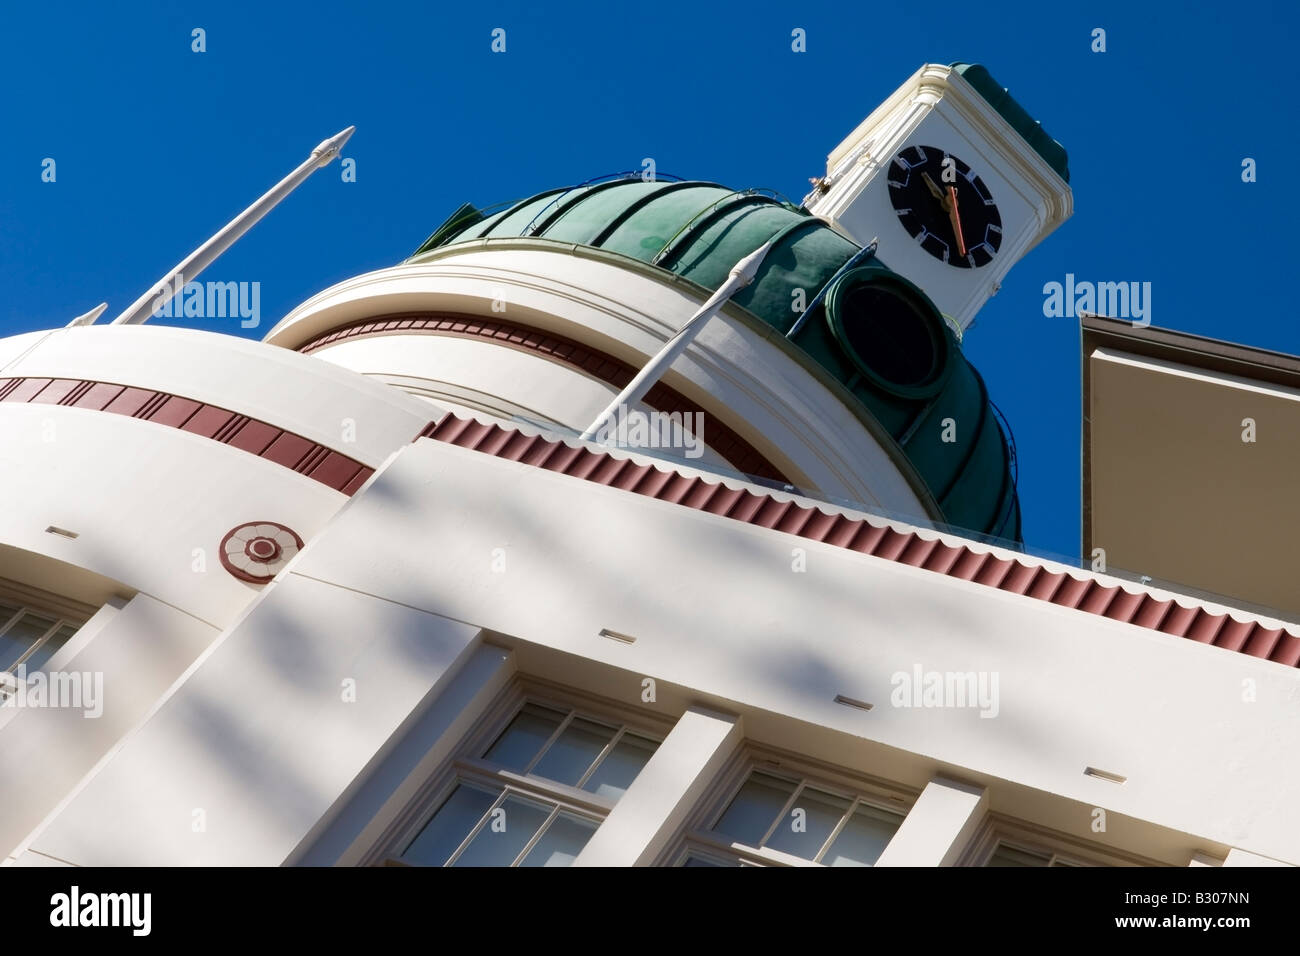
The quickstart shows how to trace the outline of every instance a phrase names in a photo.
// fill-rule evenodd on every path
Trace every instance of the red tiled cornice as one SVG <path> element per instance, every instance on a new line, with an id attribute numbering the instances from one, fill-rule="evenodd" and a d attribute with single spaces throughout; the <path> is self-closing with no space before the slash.
<path id="1" fill-rule="evenodd" d="M 1115 586 L 957 544 L 925 539 L 918 534 L 788 501 L 783 503 L 767 493 L 729 488 L 722 483 L 620 458 L 603 452 L 449 414 L 422 430 L 421 436 L 691 508 L 1006 591 L 1064 607 L 1296 667 L 1300 665 L 1300 639 L 1281 628 L 1269 628 L 1258 622 L 1237 620 L 1196 605 L 1188 606 Z"/>
<path id="2" fill-rule="evenodd" d="M 312 478 L 350 497 L 375 470 L 330 448 L 267 423 L 221 408 L 170 393 L 96 381 L 40 378 L 0 378 L 0 403 L 53 404 L 119 414 L 186 431 L 245 451 Z"/>

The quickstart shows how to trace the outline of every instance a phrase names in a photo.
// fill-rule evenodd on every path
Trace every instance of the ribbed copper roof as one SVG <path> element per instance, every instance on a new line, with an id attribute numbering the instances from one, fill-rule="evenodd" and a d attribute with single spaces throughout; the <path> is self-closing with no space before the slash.
<path id="1" fill-rule="evenodd" d="M 1159 600 L 1147 591 L 1132 592 L 1089 576 L 1079 577 L 1009 557 L 924 538 L 913 532 L 776 498 L 770 494 L 724 484 L 597 451 L 450 414 L 423 429 L 421 436 L 743 522 L 821 542 L 1084 612 L 1294 667 L 1300 666 L 1300 639 L 1286 630 L 1214 613 L 1199 605 L 1185 606 L 1171 599 Z"/>
<path id="2" fill-rule="evenodd" d="M 608 254 L 607 261 L 634 260 L 683 278 L 711 292 L 722 286 L 735 263 L 767 243 L 772 243 L 752 282 L 729 300 L 762 321 L 844 387 L 854 410 L 873 419 L 884 435 L 874 435 L 907 459 L 950 525 L 1019 541 L 1023 533 L 1008 431 L 1005 435 L 982 379 L 962 351 L 951 328 L 924 292 L 890 269 L 872 247 L 865 249 L 808 211 L 755 190 L 733 190 L 712 182 L 653 180 L 627 175 L 550 190 L 517 202 L 491 215 L 465 204 L 417 250 L 412 260 L 445 246 L 476 242 L 480 252 L 513 248 L 520 240 L 587 246 Z M 915 391 L 908 383 L 889 383 L 887 375 L 863 374 L 863 362 L 884 361 L 884 348 L 856 357 L 838 329 L 871 327 L 876 312 L 848 289 L 868 281 L 911 303 L 933 349 L 933 391 Z M 948 418 L 965 423 L 954 435 L 943 427 Z"/>

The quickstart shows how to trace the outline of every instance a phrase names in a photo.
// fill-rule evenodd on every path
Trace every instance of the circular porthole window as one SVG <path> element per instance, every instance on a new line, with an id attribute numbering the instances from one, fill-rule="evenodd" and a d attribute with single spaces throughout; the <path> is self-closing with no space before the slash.
<path id="1" fill-rule="evenodd" d="M 888 393 L 905 398 L 929 398 L 941 389 L 950 370 L 951 337 L 937 309 L 915 285 L 879 265 L 851 270 L 836 280 L 826 297 L 826 316 L 835 338 L 848 357 L 870 382 Z"/>

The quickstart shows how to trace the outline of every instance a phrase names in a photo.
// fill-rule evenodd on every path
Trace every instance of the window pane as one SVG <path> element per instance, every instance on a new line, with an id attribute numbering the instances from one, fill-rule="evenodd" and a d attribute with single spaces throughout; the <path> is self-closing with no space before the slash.
<path id="1" fill-rule="evenodd" d="M 597 823 L 566 813 L 560 813 L 553 821 L 541 838 L 520 864 L 524 867 L 566 867 L 571 865 L 595 831 Z"/>
<path id="2" fill-rule="evenodd" d="M 564 719 L 563 713 L 532 704 L 526 704 L 485 755 L 485 758 L 500 764 L 507 769 L 522 772 Z"/>
<path id="3" fill-rule="evenodd" d="M 401 856 L 405 861 L 421 865 L 442 866 L 469 834 L 500 793 L 460 783 Z"/>
<path id="4" fill-rule="evenodd" d="M 622 796 L 659 746 L 657 742 L 632 734 L 625 734 L 616 746 L 597 767 L 582 789 L 615 800 Z"/>
<path id="5" fill-rule="evenodd" d="M 510 866 L 546 820 L 553 807 L 511 795 L 493 812 L 489 819 L 452 866 Z"/>
<path id="6" fill-rule="evenodd" d="M 821 862 L 829 866 L 873 866 L 902 823 L 902 815 L 866 806 L 860 806 L 828 849 Z"/>
<path id="7" fill-rule="evenodd" d="M 13 666 L 24 653 L 55 624 L 54 619 L 28 613 L 24 613 L 0 638 L 0 669 L 7 669 Z"/>
<path id="8" fill-rule="evenodd" d="M 20 610 L 19 606 L 5 600 L 0 600 L 0 628 L 3 628 Z"/>
<path id="9" fill-rule="evenodd" d="M 724 863 L 714 859 L 695 855 L 690 855 L 681 865 L 684 867 L 701 867 L 724 868 L 738 865 L 733 863 Z"/>
<path id="10" fill-rule="evenodd" d="M 1000 843 L 986 865 L 993 867 L 1045 867 L 1049 865 L 1050 857 L 1048 856 L 1019 849 Z"/>
<path id="11" fill-rule="evenodd" d="M 835 828 L 848 811 L 852 802 L 848 799 L 805 787 L 777 827 L 766 845 L 772 848 L 810 860 L 814 859 Z"/>
<path id="12" fill-rule="evenodd" d="M 569 785 L 575 785 L 591 766 L 596 758 L 614 737 L 617 729 L 575 717 L 532 770 L 534 774 Z"/>
<path id="13" fill-rule="evenodd" d="M 6 635 L 0 635 L 0 671 L 5 671 L 11 669 L 19 658 L 30 648 L 30 641 L 13 639 Z"/>
<path id="14" fill-rule="evenodd" d="M 795 790 L 795 783 L 760 772 L 754 772 L 749 778 L 728 807 L 714 829 L 735 839 L 753 846 L 757 846 L 776 817 Z"/>
<path id="15" fill-rule="evenodd" d="M 31 673 L 41 669 L 56 652 L 77 632 L 78 628 L 73 625 L 65 625 L 58 630 L 37 649 L 24 663 L 27 673 Z"/>

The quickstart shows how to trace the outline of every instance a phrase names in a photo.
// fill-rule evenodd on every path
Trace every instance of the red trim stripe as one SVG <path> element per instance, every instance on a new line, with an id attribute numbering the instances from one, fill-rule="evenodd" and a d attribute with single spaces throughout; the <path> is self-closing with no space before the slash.
<path id="1" fill-rule="evenodd" d="M 47 403 L 124 415 L 192 433 L 227 444 L 295 471 L 351 496 L 375 470 L 347 456 L 268 423 L 194 400 L 169 393 L 103 382 L 58 379 L 10 378 L 0 380 L 0 403 Z"/>
<path id="2" fill-rule="evenodd" d="M 726 487 L 719 482 L 684 475 L 671 468 L 640 464 L 585 447 L 576 447 L 450 414 L 426 427 L 417 438 L 429 438 L 675 504 L 935 572 L 1064 607 L 1296 667 L 1300 665 L 1300 639 L 1285 630 L 1210 612 L 1199 605 L 1188 607 L 1139 591 L 1135 592 L 987 552 L 977 552 L 966 546 L 925 540 L 920 535 L 790 502 L 780 502 L 768 493 Z"/>
<path id="3" fill-rule="evenodd" d="M 296 349 L 305 354 L 350 338 L 413 333 L 487 339 L 498 345 L 541 354 L 620 389 L 631 381 L 638 369 L 614 356 L 576 341 L 516 323 L 485 320 L 475 316 L 452 313 L 405 313 L 362 320 L 314 337 Z M 790 483 L 782 471 L 746 440 L 714 416 L 709 416 L 709 447 L 741 473 L 783 483 Z M 704 410 L 680 392 L 660 382 L 650 389 L 643 402 L 653 408 L 668 413 L 693 414 Z"/>

